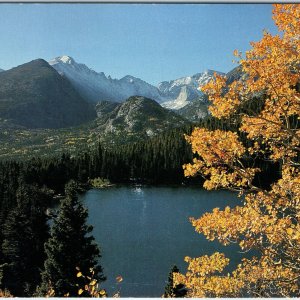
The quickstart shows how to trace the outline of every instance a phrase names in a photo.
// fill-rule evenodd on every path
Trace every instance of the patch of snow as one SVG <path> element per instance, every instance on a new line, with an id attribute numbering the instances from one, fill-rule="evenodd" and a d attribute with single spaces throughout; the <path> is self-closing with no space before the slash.
<path id="1" fill-rule="evenodd" d="M 71 57 L 67 56 L 62 56 L 61 59 L 62 62 L 68 64 L 72 64 L 73 61 Z"/>

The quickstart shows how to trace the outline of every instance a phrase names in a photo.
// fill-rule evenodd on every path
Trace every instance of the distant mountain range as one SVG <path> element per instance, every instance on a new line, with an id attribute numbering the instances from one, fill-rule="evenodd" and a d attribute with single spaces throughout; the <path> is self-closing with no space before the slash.
<path id="1" fill-rule="evenodd" d="M 209 115 L 208 109 L 209 101 L 199 88 L 213 78 L 215 72 L 210 70 L 190 76 L 162 82 L 156 87 L 138 78 L 128 75 L 120 79 L 113 79 L 103 73 L 97 73 L 83 64 L 78 64 L 70 56 L 60 56 L 48 62 L 42 59 L 38 59 L 8 70 L 0 70 L 0 156 L 6 157 L 28 155 L 42 155 L 57 154 L 67 152 L 77 153 L 83 149 L 92 148 L 100 141 L 105 147 L 111 147 L 147 139 L 159 134 L 163 131 L 197 122 Z M 226 74 L 228 84 L 245 76 L 239 66 Z"/>
<path id="2" fill-rule="evenodd" d="M 113 79 L 102 72 L 98 73 L 83 64 L 78 63 L 72 58 L 68 56 L 60 56 L 48 62 L 38 59 L 6 71 L 0 69 L 0 124 L 2 128 L 8 125 L 29 128 L 62 128 L 80 125 L 93 120 L 93 127 L 105 134 L 114 134 L 118 133 L 129 135 L 139 132 L 147 136 L 154 135 L 163 130 L 182 125 L 190 121 L 194 122 L 208 116 L 208 99 L 199 89 L 212 79 L 216 71 L 210 70 L 190 76 L 159 83 L 157 87 L 150 84 L 138 78 L 128 75 L 120 79 Z M 228 82 L 239 79 L 243 75 L 239 66 L 227 74 Z M 225 75 L 224 73 L 217 72 L 218 74 Z"/>
<path id="3" fill-rule="evenodd" d="M 203 95 L 199 88 L 207 83 L 213 76 L 216 71 L 210 70 L 190 76 L 168 81 L 161 82 L 156 87 L 138 78 L 128 75 L 120 79 L 113 79 L 109 76 L 107 77 L 103 72 L 98 73 L 89 68 L 85 64 L 76 63 L 74 59 L 68 56 L 61 56 L 49 61 L 49 64 L 58 71 L 59 74 L 68 78 L 73 85 L 81 95 L 81 96 L 90 101 L 96 103 L 100 101 L 110 101 L 121 102 L 126 100 L 131 96 L 141 96 L 153 99 L 165 107 L 170 109 L 177 110 L 184 107 L 192 101 Z M 218 74 L 226 75 L 218 71 Z"/>
<path id="4" fill-rule="evenodd" d="M 107 78 L 103 72 L 98 73 L 89 68 L 85 64 L 76 63 L 74 59 L 68 56 L 60 56 L 48 62 L 58 73 L 67 78 L 84 98 L 92 102 L 96 103 L 100 101 L 110 101 L 121 102 L 126 100 L 131 96 L 137 95 L 147 97 L 155 100 L 161 103 L 163 98 L 158 89 L 155 87 L 138 78 L 128 75 L 120 79 L 112 79 L 109 75 Z"/>

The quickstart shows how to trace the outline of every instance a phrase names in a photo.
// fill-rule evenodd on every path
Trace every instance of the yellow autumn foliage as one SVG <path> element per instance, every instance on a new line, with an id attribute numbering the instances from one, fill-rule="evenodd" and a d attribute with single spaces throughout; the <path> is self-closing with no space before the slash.
<path id="1" fill-rule="evenodd" d="M 260 41 L 251 43 L 252 48 L 242 57 L 238 50 L 234 53 L 240 60 L 245 76 L 227 86 L 225 77 L 215 74 L 215 80 L 211 81 L 202 89 L 209 97 L 212 104 L 210 108 L 212 115 L 218 118 L 228 118 L 239 113 L 241 121 L 240 132 L 244 133 L 249 141 L 246 146 L 240 141 L 237 133 L 218 130 L 212 132 L 201 128 L 196 128 L 190 136 L 186 137 L 196 157 L 192 163 L 183 165 L 185 176 L 194 176 L 200 173 L 206 180 L 203 186 L 208 189 L 226 188 L 237 191 L 245 196 L 240 206 L 221 210 L 217 208 L 197 219 L 190 219 L 197 232 L 203 234 L 210 240 L 217 240 L 225 245 L 237 243 L 242 251 L 255 250 L 258 255 L 249 259 L 245 259 L 229 274 L 224 274 L 223 269 L 230 261 L 222 254 L 216 253 L 209 257 L 187 258 L 188 270 L 186 274 L 176 274 L 174 284 L 184 283 L 187 288 L 189 297 L 283 297 L 300 296 L 300 129 L 300 51 L 300 4 L 274 4 L 273 18 L 281 34 L 275 35 L 265 32 Z M 263 154 L 266 160 L 280 163 L 280 179 L 273 183 L 270 189 L 266 190 L 254 185 L 253 180 L 259 169 L 246 167 L 243 163 L 244 158 Z M 263 108 L 257 113 L 242 113 L 240 107 L 252 101 L 254 97 L 261 99 Z"/>

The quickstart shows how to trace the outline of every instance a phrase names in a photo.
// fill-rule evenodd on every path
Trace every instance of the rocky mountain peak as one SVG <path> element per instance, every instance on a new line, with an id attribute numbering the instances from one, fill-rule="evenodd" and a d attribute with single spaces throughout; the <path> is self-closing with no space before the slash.
<path id="1" fill-rule="evenodd" d="M 132 96 L 125 101 L 116 105 L 111 106 L 106 102 L 99 103 L 96 108 L 98 115 L 103 116 L 104 111 L 106 114 L 106 118 L 98 119 L 98 130 L 100 130 L 106 134 L 115 134 L 119 135 L 134 134 L 138 133 L 142 137 L 151 136 L 168 129 L 183 125 L 187 122 L 185 119 L 173 112 L 162 107 L 154 100 L 141 96 Z M 109 114 L 109 108 L 111 111 Z"/>

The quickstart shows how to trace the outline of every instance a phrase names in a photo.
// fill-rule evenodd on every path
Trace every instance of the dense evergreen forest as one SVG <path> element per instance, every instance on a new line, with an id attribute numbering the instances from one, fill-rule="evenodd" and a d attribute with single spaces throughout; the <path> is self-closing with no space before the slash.
<path id="1" fill-rule="evenodd" d="M 76 267 L 94 269 L 96 278 L 101 282 L 104 278 L 101 267 L 97 264 L 97 260 L 101 255 L 90 234 L 92 228 L 86 225 L 87 213 L 77 199 L 76 193 L 81 189 L 89 188 L 89 179 L 104 178 L 113 183 L 120 184 L 142 183 L 149 184 L 202 184 L 200 179 L 184 178 L 182 165 L 192 160 L 193 155 L 190 147 L 183 136 L 191 133 L 193 126 L 188 126 L 183 128 L 171 130 L 151 139 L 110 149 L 103 148 L 100 143 L 94 151 L 87 151 L 77 156 L 70 156 L 67 152 L 60 157 L 36 158 L 25 161 L 0 161 L 0 289 L 7 289 L 15 296 L 44 296 L 53 285 L 60 291 L 59 297 L 65 294 L 76 295 Z M 257 157 L 244 159 L 249 164 L 255 164 L 263 169 L 262 175 L 256 178 L 260 182 L 263 176 L 268 178 L 269 182 L 262 182 L 267 186 L 273 179 L 279 166 L 262 163 L 262 159 Z M 213 129 L 225 129 L 236 130 L 238 120 L 224 121 L 209 117 L 201 121 L 197 126 Z M 62 238 L 67 229 L 72 231 L 67 234 L 79 232 L 82 236 L 79 243 L 75 245 L 71 238 L 68 243 Z M 74 273 L 74 278 L 69 280 L 69 289 L 62 283 L 65 279 L 58 276 L 64 268 Z M 62 207 L 57 216 L 49 216 L 48 209 L 56 201 L 60 201 Z M 57 253 L 58 248 L 65 249 L 62 262 L 61 254 Z M 77 214 L 76 220 L 66 218 L 71 214 Z M 54 225 L 50 231 L 49 222 L 52 217 Z M 83 252 L 79 262 L 73 258 Z M 76 251 L 68 251 L 76 247 Z M 241 138 L 245 140 L 241 133 Z"/>

